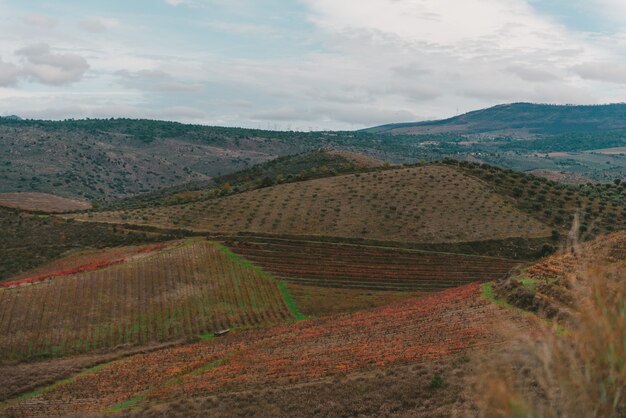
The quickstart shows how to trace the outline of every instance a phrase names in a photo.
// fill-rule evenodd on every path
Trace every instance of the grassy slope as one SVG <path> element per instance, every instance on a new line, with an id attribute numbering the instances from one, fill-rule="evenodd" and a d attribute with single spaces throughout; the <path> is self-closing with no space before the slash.
<path id="1" fill-rule="evenodd" d="M 63 197 L 42 193 L 10 193 L 0 194 L 0 206 L 35 212 L 54 213 L 66 212 L 84 210 L 90 209 L 92 205 L 88 202 L 74 199 L 61 198 Z"/>
<path id="2" fill-rule="evenodd" d="M 22 287 L 0 290 L 0 333 L 9 336 L 0 342 L 1 359 L 25 360 L 83 353 L 93 351 L 109 351 L 124 346 L 142 345 L 185 338 L 195 338 L 204 333 L 232 327 L 252 327 L 262 324 L 281 322 L 298 316 L 297 310 L 286 302 L 285 295 L 278 282 L 257 268 L 250 266 L 219 246 L 203 240 L 190 240 L 153 253 L 147 253 L 134 257 L 134 249 L 128 249 L 132 257 L 123 263 L 104 268 L 68 276 L 56 277 L 44 283 Z"/>
<path id="3" fill-rule="evenodd" d="M 228 233 L 250 232 L 293 235 L 328 236 L 404 242 L 424 242 L 435 243 L 472 241 L 518 237 L 538 237 L 551 235 L 549 227 L 515 209 L 508 199 L 492 192 L 489 185 L 465 174 L 454 167 L 433 165 L 427 166 L 342 176 L 297 183 L 285 184 L 207 201 L 165 208 L 97 213 L 91 216 L 79 215 L 79 219 L 191 229 L 201 231 Z"/>

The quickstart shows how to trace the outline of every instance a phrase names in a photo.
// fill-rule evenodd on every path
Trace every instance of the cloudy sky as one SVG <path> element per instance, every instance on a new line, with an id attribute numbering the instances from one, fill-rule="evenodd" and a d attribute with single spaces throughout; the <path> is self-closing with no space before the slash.
<path id="1" fill-rule="evenodd" d="M 283 129 L 351 129 L 391 122 L 439 118 L 500 103 L 521 101 L 586 104 L 626 101 L 626 0 L 123 0 L 92 1 L 76 0 L 0 0 L 0 115 L 15 114 L 28 118 L 141 117 L 208 124 Z"/>

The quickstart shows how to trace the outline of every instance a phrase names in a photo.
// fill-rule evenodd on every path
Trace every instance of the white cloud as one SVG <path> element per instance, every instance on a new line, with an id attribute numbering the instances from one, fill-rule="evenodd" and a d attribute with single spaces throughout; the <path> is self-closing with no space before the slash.
<path id="1" fill-rule="evenodd" d="M 166 0 L 166 3 L 173 6 L 177 6 L 184 3 L 186 1 L 184 0 Z"/>
<path id="2" fill-rule="evenodd" d="M 89 64 L 82 56 L 75 54 L 61 54 L 52 52 L 51 47 L 47 44 L 43 43 L 39 43 L 17 50 L 16 54 L 24 58 L 23 74 L 34 80 L 44 84 L 53 85 L 62 85 L 80 81 L 85 73 L 89 68 Z"/>

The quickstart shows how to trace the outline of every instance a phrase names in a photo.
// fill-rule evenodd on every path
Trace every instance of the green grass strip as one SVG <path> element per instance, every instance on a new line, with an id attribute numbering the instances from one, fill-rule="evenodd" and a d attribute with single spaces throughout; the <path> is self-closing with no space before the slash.
<path id="1" fill-rule="evenodd" d="M 0 410 L 19 402 L 31 399 L 40 395 L 44 394 L 75 381 L 79 377 L 95 373 L 101 370 L 113 362 L 106 362 L 83 371 L 75 375 L 59 381 L 47 386 L 33 390 L 33 391 L 22 394 L 15 398 L 7 400 L 1 403 L 0 404 Z"/>
<path id="2" fill-rule="evenodd" d="M 545 319 L 540 317 L 534 313 L 515 306 L 508 303 L 506 299 L 496 297 L 492 282 L 482 284 L 481 288 L 482 290 L 481 294 L 482 298 L 491 302 L 501 307 L 515 311 L 525 317 L 529 317 L 546 323 L 550 323 Z M 568 335 L 567 328 L 560 324 L 556 324 L 554 331 L 557 336 L 564 336 Z"/>
<path id="3" fill-rule="evenodd" d="M 301 320 L 309 318 L 305 314 L 300 313 L 296 303 L 289 292 L 288 288 L 285 282 L 281 280 L 276 280 L 278 281 L 278 285 L 284 300 L 290 310 L 294 316 L 296 320 Z"/>
<path id="4" fill-rule="evenodd" d="M 189 372 L 179 376 L 173 377 L 162 384 L 147 390 L 125 401 L 121 402 L 106 409 L 105 413 L 118 413 L 136 407 L 141 402 L 147 398 L 151 391 L 163 388 L 182 384 L 186 378 L 198 376 L 205 372 L 221 365 L 225 362 L 222 358 L 199 367 Z"/>
<path id="5" fill-rule="evenodd" d="M 212 242 L 216 247 L 228 257 L 228 259 L 237 264 L 244 267 L 249 268 L 278 283 L 279 289 L 287 306 L 297 321 L 309 318 L 309 317 L 300 313 L 296 303 L 289 292 L 289 291 L 285 282 L 276 278 L 265 271 L 261 268 L 240 257 L 236 254 L 232 252 L 229 248 L 218 242 Z"/>
<path id="6" fill-rule="evenodd" d="M 138 396 L 125 401 L 121 402 L 111 407 L 107 410 L 107 412 L 114 413 L 121 412 L 125 410 L 133 407 L 143 400 L 143 396 Z"/>
<path id="7" fill-rule="evenodd" d="M 525 310 L 515 306 L 508 303 L 506 299 L 502 298 L 496 298 L 493 286 L 493 282 L 489 282 L 482 285 L 482 291 L 481 296 L 485 299 L 501 307 L 513 310 L 519 313 L 524 316 L 529 317 L 538 318 L 537 315 L 532 312 Z"/>

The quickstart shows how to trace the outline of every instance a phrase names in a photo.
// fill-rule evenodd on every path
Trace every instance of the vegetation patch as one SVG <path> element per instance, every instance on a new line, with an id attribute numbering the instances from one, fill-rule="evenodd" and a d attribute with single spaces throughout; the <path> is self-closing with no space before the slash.
<path id="1" fill-rule="evenodd" d="M 3 359 L 32 360 L 141 345 L 155 342 L 197 338 L 201 335 L 223 329 L 272 324 L 290 320 L 297 316 L 285 300 L 279 283 L 261 270 L 223 251 L 221 246 L 202 239 L 196 239 L 158 251 L 148 257 L 138 258 L 104 268 L 58 277 L 53 280 L 34 286 L 22 286 L 0 290 L 0 332 L 8 337 L 0 340 L 0 353 Z"/>

